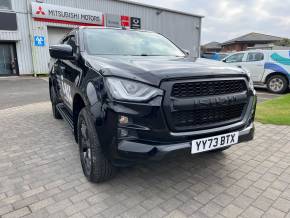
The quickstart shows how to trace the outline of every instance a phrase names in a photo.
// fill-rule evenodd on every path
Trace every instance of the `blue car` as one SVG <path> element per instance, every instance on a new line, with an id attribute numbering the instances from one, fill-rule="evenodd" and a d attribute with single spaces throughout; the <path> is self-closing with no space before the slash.
<path id="1" fill-rule="evenodd" d="M 200 56 L 203 58 L 209 59 L 213 60 L 220 61 L 227 57 L 229 54 L 227 53 L 223 53 L 211 52 L 208 52 L 204 53 Z"/>

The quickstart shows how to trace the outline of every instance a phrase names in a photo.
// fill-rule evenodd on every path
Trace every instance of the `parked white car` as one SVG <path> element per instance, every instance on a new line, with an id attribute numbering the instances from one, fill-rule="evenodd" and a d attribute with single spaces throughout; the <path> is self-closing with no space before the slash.
<path id="1" fill-rule="evenodd" d="M 283 93 L 287 91 L 289 87 L 290 81 L 290 50 L 250 50 L 246 51 L 234 53 L 223 59 L 223 62 L 230 64 L 234 66 L 241 67 L 249 71 L 254 82 L 255 86 L 267 86 L 268 90 L 274 93 Z"/>

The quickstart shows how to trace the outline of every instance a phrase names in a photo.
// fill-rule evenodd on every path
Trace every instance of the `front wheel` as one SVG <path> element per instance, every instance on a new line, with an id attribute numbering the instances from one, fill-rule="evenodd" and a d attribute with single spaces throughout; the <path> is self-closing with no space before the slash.
<path id="1" fill-rule="evenodd" d="M 99 183 L 110 179 L 114 177 L 116 170 L 116 168 L 112 165 L 111 161 L 106 158 L 101 147 L 96 130 L 88 112 L 86 108 L 83 108 L 79 115 L 77 128 L 78 134 L 78 140 L 80 152 L 80 158 L 83 171 L 88 180 L 94 183 Z"/>
<path id="2" fill-rule="evenodd" d="M 273 93 L 280 94 L 285 93 L 288 87 L 288 82 L 286 78 L 284 76 L 280 75 L 274 75 L 270 77 L 267 82 L 267 87 L 269 91 Z"/>

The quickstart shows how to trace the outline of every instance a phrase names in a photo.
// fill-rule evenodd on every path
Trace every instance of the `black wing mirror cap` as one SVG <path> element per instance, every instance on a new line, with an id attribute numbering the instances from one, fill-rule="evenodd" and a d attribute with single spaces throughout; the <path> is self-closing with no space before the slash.
<path id="1" fill-rule="evenodd" d="M 75 59 L 75 57 L 73 55 L 73 50 L 71 46 L 69 45 L 61 44 L 59 45 L 53 45 L 49 47 L 49 52 L 51 57 L 56 59 L 71 60 Z"/>

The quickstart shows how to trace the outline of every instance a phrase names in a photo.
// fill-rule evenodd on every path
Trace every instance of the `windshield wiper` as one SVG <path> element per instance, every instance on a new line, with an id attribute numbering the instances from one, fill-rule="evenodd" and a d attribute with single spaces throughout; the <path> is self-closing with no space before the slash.
<path id="1" fill-rule="evenodd" d="M 136 55 L 129 55 L 132 56 L 165 56 L 163 55 L 158 55 L 150 54 L 142 53 L 144 54 Z"/>

